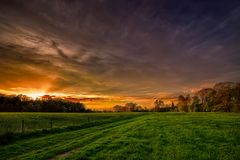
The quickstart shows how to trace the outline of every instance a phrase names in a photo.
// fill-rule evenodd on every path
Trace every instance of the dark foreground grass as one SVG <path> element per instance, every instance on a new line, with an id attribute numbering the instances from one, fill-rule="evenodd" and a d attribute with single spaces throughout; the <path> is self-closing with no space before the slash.
<path id="1" fill-rule="evenodd" d="M 150 113 L 129 119 L 123 119 L 100 125 L 66 132 L 51 134 L 40 137 L 35 137 L 17 141 L 11 144 L 0 146 L 0 159 L 104 159 L 102 160 L 111 159 L 175 159 L 173 160 L 182 159 L 230 159 L 235 160 L 240 158 L 240 114 L 214 113 Z"/>

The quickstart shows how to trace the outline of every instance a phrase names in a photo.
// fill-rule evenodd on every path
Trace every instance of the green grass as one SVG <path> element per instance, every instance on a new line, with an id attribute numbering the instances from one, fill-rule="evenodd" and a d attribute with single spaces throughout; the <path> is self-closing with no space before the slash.
<path id="1" fill-rule="evenodd" d="M 237 160 L 240 156 L 240 114 L 228 113 L 150 113 L 139 116 L 134 116 L 130 119 L 123 118 L 126 113 L 121 113 L 122 117 L 117 120 L 113 118 L 107 123 L 77 130 L 51 134 L 47 134 L 43 136 L 17 140 L 13 143 L 0 146 L 0 159 L 76 159 L 100 159 L 104 160 L 113 159 L 170 159 L 176 160 L 181 159 L 185 160 L 188 159 L 222 159 Z M 110 113 L 113 117 L 119 115 Z M 133 113 L 128 113 L 127 116 L 129 116 Z M 48 115 L 55 116 L 53 113 Z"/>

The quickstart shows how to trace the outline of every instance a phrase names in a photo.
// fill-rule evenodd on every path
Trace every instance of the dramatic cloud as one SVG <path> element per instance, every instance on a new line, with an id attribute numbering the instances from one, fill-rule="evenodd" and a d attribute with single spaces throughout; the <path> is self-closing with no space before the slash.
<path id="1" fill-rule="evenodd" d="M 220 81 L 240 81 L 240 29 L 240 1 L 236 0 L 229 1 L 225 0 L 215 1 L 195 1 L 185 0 L 180 2 L 172 0 L 161 1 L 155 0 L 139 0 L 135 1 L 123 0 L 116 1 L 108 0 L 89 0 L 85 1 L 71 0 L 33 0 L 29 1 L 19 0 L 1 0 L 0 5 L 0 90 L 11 93 L 30 90 L 39 90 L 49 93 L 58 93 L 70 95 L 89 95 L 134 97 L 138 99 L 151 98 L 164 94 L 176 93 Z"/>

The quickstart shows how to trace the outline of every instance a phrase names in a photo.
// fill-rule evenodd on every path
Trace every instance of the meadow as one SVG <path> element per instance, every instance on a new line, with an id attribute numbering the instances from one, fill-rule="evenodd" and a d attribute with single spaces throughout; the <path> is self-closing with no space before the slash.
<path id="1" fill-rule="evenodd" d="M 22 132 L 26 133 L 50 129 L 55 128 L 61 128 L 71 126 L 77 126 L 85 124 L 91 122 L 110 120 L 122 118 L 131 117 L 135 115 L 139 115 L 136 113 L 110 113 L 112 114 L 106 113 L 52 113 L 48 112 L 44 113 L 34 112 L 27 112 L 23 113 L 19 112 L 0 112 L 0 135 L 3 135 L 7 133 L 22 133 Z"/>
<path id="2" fill-rule="evenodd" d="M 46 124 L 51 118 L 58 117 L 59 123 L 53 121 L 53 127 L 65 127 L 72 124 L 77 125 L 77 120 L 81 124 L 92 124 L 91 126 L 87 126 L 73 130 L 61 130 L 58 132 L 44 134 L 40 136 L 32 136 L 28 138 L 20 139 L 5 145 L 0 145 L 0 159 L 92 159 L 160 159 L 172 159 L 176 160 L 181 159 L 224 159 L 235 160 L 240 158 L 240 114 L 234 113 L 173 113 L 84 113 L 77 114 L 61 113 L 0 113 L 1 130 L 4 130 L 4 123 L 10 124 L 14 124 L 18 121 L 24 118 L 30 122 L 33 117 L 38 116 L 39 119 L 47 119 Z M 92 116 L 89 122 L 87 116 Z M 34 128 L 28 131 L 34 133 Z M 72 122 L 68 119 L 72 119 L 73 124 L 67 122 Z"/>

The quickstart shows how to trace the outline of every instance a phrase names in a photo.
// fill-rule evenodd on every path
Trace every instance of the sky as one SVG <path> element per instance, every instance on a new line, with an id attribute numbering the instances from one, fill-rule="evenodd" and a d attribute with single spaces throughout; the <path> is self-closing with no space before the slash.
<path id="1" fill-rule="evenodd" d="M 92 106 L 102 108 L 125 102 L 134 101 L 146 106 L 151 104 L 156 97 L 170 97 L 182 93 L 192 92 L 199 88 L 212 86 L 214 83 L 227 81 L 240 82 L 240 0 L 181 0 L 124 0 L 13 0 L 0 0 L 0 92 L 7 94 L 20 94 L 37 95 L 50 94 L 84 98 L 92 100 L 85 102 Z"/>

